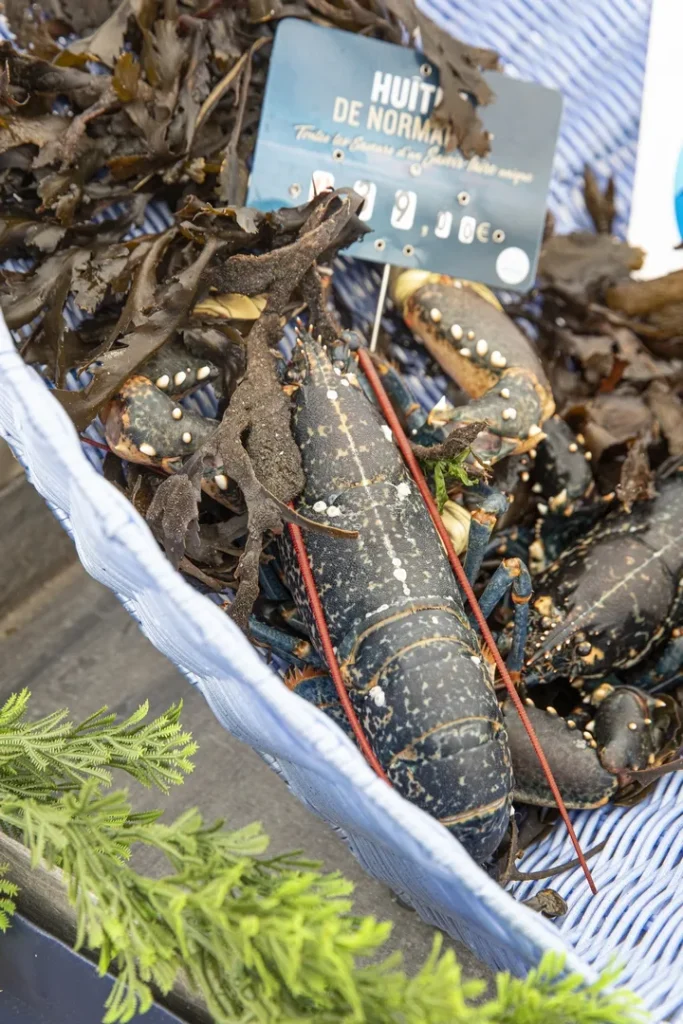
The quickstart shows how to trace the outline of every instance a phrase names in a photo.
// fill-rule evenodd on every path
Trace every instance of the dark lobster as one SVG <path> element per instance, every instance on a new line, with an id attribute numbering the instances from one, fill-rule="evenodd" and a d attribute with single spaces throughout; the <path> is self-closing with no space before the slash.
<path id="1" fill-rule="evenodd" d="M 340 540 L 321 534 L 307 533 L 308 554 L 342 673 L 361 724 L 390 780 L 399 791 L 450 829 L 477 861 L 484 861 L 495 851 L 508 827 L 512 795 L 512 776 L 506 734 L 494 690 L 476 635 L 465 614 L 462 599 L 424 503 L 404 464 L 387 425 L 361 389 L 356 373 L 343 371 L 309 335 L 300 339 L 295 359 L 301 378 L 295 397 L 294 434 L 301 451 L 307 483 L 296 509 L 307 517 L 359 531 L 357 540 Z M 287 580 L 312 637 L 316 632 L 297 563 L 288 542 L 279 542 Z"/>
<path id="2" fill-rule="evenodd" d="M 637 503 L 631 512 L 611 511 L 574 545 L 563 551 L 554 563 L 536 579 L 527 650 L 527 686 L 564 676 L 579 688 L 595 686 L 612 676 L 651 691 L 670 684 L 683 663 L 683 641 L 680 635 L 683 622 L 683 473 L 680 469 L 658 483 L 655 500 Z"/>

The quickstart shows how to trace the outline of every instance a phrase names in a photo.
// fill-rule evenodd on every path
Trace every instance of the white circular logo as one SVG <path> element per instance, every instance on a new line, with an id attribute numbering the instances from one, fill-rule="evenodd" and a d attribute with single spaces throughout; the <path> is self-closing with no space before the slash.
<path id="1" fill-rule="evenodd" d="M 530 259 L 524 250 L 518 247 L 508 247 L 501 251 L 496 260 L 496 271 L 501 281 L 509 285 L 517 285 L 527 277 L 530 269 Z"/>

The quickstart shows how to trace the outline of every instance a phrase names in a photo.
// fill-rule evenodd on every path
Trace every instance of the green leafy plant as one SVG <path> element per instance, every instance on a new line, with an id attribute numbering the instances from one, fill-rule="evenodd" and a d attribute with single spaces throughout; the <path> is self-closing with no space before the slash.
<path id="1" fill-rule="evenodd" d="M 448 485 L 459 480 L 463 485 L 472 486 L 476 484 L 476 480 L 469 476 L 465 467 L 465 462 L 471 451 L 469 447 L 452 459 L 425 460 L 425 465 L 433 474 L 435 498 L 440 513 L 448 500 Z"/>
<path id="2" fill-rule="evenodd" d="M 399 953 L 371 965 L 358 961 L 381 952 L 392 925 L 352 914 L 352 883 L 297 854 L 264 858 L 268 840 L 257 823 L 235 831 L 204 824 L 198 811 L 192 809 L 166 825 L 157 811 L 134 813 L 125 790 L 106 791 L 114 767 L 164 791 L 190 771 L 195 746 L 179 724 L 180 705 L 146 725 L 146 705 L 120 724 L 104 709 L 74 728 L 62 711 L 32 723 L 26 720 L 27 691 L 12 697 L 0 711 L 0 825 L 27 845 L 33 865 L 60 866 L 77 921 L 77 946 L 98 953 L 99 972 L 114 971 L 116 978 L 106 1006 L 106 1023 L 125 1022 L 152 1005 L 154 989 L 166 994 L 182 973 L 219 1024 L 291 1024 L 295 1022 L 393 1024 L 632 1024 L 643 1019 L 635 996 L 610 987 L 617 975 L 608 973 L 595 985 L 583 987 L 580 977 L 563 977 L 561 958 L 549 957 L 523 981 L 499 974 L 495 998 L 480 1004 L 486 984 L 464 978 L 452 951 L 442 952 L 440 935 L 420 972 L 412 979 L 403 972 Z M 143 846 L 164 853 L 169 871 L 158 879 L 138 873 L 130 864 L 132 852 Z M 0 929 L 7 928 L 18 890 L 0 871 Z"/>
<path id="3" fill-rule="evenodd" d="M 18 893 L 18 886 L 8 880 L 5 876 L 10 865 L 6 864 L 0 864 L 0 931 L 5 932 L 9 926 L 11 915 L 16 911 L 16 906 L 14 898 Z"/>

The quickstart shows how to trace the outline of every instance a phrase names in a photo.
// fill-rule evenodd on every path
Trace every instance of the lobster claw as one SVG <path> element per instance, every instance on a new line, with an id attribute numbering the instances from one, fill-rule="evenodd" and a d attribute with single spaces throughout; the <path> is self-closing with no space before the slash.
<path id="1" fill-rule="evenodd" d="M 547 436 L 538 425 L 543 416 L 543 410 L 535 387 L 527 376 L 510 371 L 504 380 L 505 387 L 493 387 L 481 397 L 473 399 L 465 405 L 453 409 L 450 417 L 451 423 L 466 423 L 485 420 L 489 428 L 478 436 L 472 447 L 473 453 L 483 461 L 497 462 L 509 455 L 518 455 L 534 449 Z"/>
<path id="2" fill-rule="evenodd" d="M 609 801 L 617 791 L 618 779 L 603 767 L 595 749 L 585 741 L 580 732 L 555 713 L 529 706 L 527 712 L 537 737 L 545 753 L 567 809 L 588 809 L 600 807 Z M 503 704 L 503 716 L 514 768 L 514 796 L 516 801 L 537 806 L 554 807 L 554 797 L 519 716 L 511 701 Z"/>
<path id="3" fill-rule="evenodd" d="M 474 452 L 484 460 L 495 462 L 510 454 L 520 454 L 534 449 L 543 438 L 542 424 L 553 414 L 555 407 L 550 384 L 530 341 L 505 313 L 491 292 L 474 282 L 454 280 L 442 275 L 406 271 L 395 280 L 392 293 L 408 326 L 446 372 L 472 399 L 466 406 L 453 411 L 452 419 L 459 422 L 486 421 L 489 427 L 479 440 Z"/>
<path id="4" fill-rule="evenodd" d="M 630 772 L 643 770 L 653 765 L 677 722 L 667 702 L 653 698 L 635 687 L 620 686 L 613 689 L 598 705 L 594 722 L 593 732 L 601 762 L 606 769 L 627 783 Z"/>
<path id="5" fill-rule="evenodd" d="M 136 375 L 128 379 L 115 397 L 102 412 L 106 440 L 111 450 L 126 460 L 140 464 L 158 465 L 170 470 L 174 465 L 179 465 L 216 430 L 217 422 L 186 410 L 144 376 Z"/>

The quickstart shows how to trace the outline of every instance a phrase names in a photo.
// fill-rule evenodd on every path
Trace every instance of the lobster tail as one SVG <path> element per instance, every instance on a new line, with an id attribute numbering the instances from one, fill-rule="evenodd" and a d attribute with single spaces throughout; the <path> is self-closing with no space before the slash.
<path id="1" fill-rule="evenodd" d="M 495 693 L 476 647 L 452 611 L 445 609 L 423 609 L 404 617 L 386 620 L 386 624 L 373 632 L 372 648 L 358 652 L 354 666 L 368 682 L 361 693 L 351 690 L 356 710 L 378 758 L 396 789 L 447 827 L 478 861 L 484 861 L 497 848 L 507 828 L 510 816 L 512 776 L 507 741 Z M 379 665 L 369 664 L 389 649 L 393 654 Z"/>

